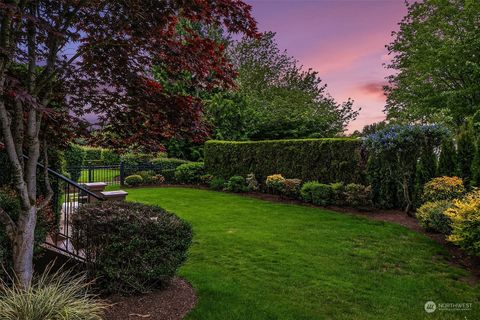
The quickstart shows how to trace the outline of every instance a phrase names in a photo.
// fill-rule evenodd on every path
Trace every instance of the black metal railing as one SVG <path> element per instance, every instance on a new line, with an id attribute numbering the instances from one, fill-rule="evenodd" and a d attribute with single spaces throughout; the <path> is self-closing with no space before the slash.
<path id="1" fill-rule="evenodd" d="M 172 182 L 174 178 L 174 174 L 175 168 L 157 164 L 147 163 L 128 164 L 124 163 L 118 163 L 120 164 L 104 165 L 95 165 L 73 166 L 68 167 L 67 170 L 73 179 L 78 183 L 84 183 L 103 182 L 109 185 L 118 185 L 123 186 L 125 183 L 125 178 L 130 175 L 137 174 L 144 172 L 150 172 L 150 174 L 161 174 L 166 180 L 166 182 Z"/>
<path id="2" fill-rule="evenodd" d="M 50 233 L 44 243 L 46 247 L 70 257 L 82 261 L 86 260 L 81 248 L 75 247 L 72 235 L 73 233 L 71 222 L 72 216 L 75 215 L 79 207 L 85 204 L 104 200 L 101 196 L 89 190 L 85 187 L 78 183 L 51 169 L 47 168 L 51 185 L 55 186 L 54 193 L 52 200 L 53 207 L 58 219 L 58 224 L 54 231 Z M 38 167 L 44 170 L 44 166 L 38 163 Z"/>

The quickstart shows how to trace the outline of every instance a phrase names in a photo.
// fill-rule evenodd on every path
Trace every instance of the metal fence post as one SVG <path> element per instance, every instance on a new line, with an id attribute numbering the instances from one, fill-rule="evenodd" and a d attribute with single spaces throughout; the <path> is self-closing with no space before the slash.
<path id="1" fill-rule="evenodd" d="M 125 172 L 124 163 L 122 162 L 120 162 L 120 185 L 123 186 L 124 186 Z"/>
<path id="2" fill-rule="evenodd" d="M 93 182 L 93 171 L 91 166 L 89 166 L 88 169 L 88 181 L 89 183 Z"/>

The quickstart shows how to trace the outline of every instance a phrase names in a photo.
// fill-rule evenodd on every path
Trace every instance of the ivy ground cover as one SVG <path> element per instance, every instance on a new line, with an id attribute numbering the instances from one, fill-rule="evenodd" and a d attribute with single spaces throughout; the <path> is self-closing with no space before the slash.
<path id="1" fill-rule="evenodd" d="M 426 237 L 397 225 L 309 207 L 276 203 L 225 193 L 185 188 L 140 188 L 130 190 L 127 199 L 160 206 L 177 214 L 192 224 L 194 232 L 194 242 L 190 250 L 189 259 L 179 273 L 197 289 L 198 304 L 187 318 L 192 319 L 456 319 L 480 319 L 480 286 L 467 280 L 469 273 L 449 264 L 445 257 L 448 253 L 439 245 Z M 440 303 L 472 303 L 471 311 L 437 311 L 427 314 L 423 307 L 428 300 Z"/>

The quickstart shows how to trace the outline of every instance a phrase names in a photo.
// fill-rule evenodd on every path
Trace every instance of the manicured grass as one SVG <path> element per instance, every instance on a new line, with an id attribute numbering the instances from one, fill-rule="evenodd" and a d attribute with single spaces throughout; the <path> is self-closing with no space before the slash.
<path id="1" fill-rule="evenodd" d="M 463 280 L 469 273 L 447 263 L 444 257 L 446 253 L 443 248 L 426 237 L 400 226 L 315 208 L 272 203 L 250 198 L 216 192 L 183 188 L 140 188 L 128 190 L 128 199 L 161 206 L 177 214 L 191 223 L 195 233 L 188 262 L 180 269 L 180 275 L 190 281 L 197 291 L 199 300 L 195 309 L 189 314 L 188 319 L 408 319 L 480 319 L 480 287 Z M 439 303 L 473 303 L 472 311 L 438 311 L 428 315 L 424 310 L 424 303 L 430 300 Z"/>
<path id="2" fill-rule="evenodd" d="M 118 169 L 100 169 L 92 170 L 92 181 L 89 181 L 89 170 L 87 169 L 82 170 L 82 171 L 78 182 L 82 183 L 91 182 L 101 182 L 112 183 L 115 179 L 115 178 L 120 176 L 120 170 Z"/>

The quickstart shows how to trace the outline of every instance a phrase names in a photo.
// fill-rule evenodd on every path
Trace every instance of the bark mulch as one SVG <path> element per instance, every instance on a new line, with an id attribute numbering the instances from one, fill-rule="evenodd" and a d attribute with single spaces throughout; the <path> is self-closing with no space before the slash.
<path id="1" fill-rule="evenodd" d="M 106 320 L 138 320 L 142 319 L 153 320 L 174 320 L 183 319 L 187 314 L 195 305 L 197 300 L 196 295 L 194 290 L 188 282 L 176 276 L 168 287 L 162 290 L 136 296 L 110 296 L 106 301 L 112 305 L 107 311 L 104 318 Z"/>

